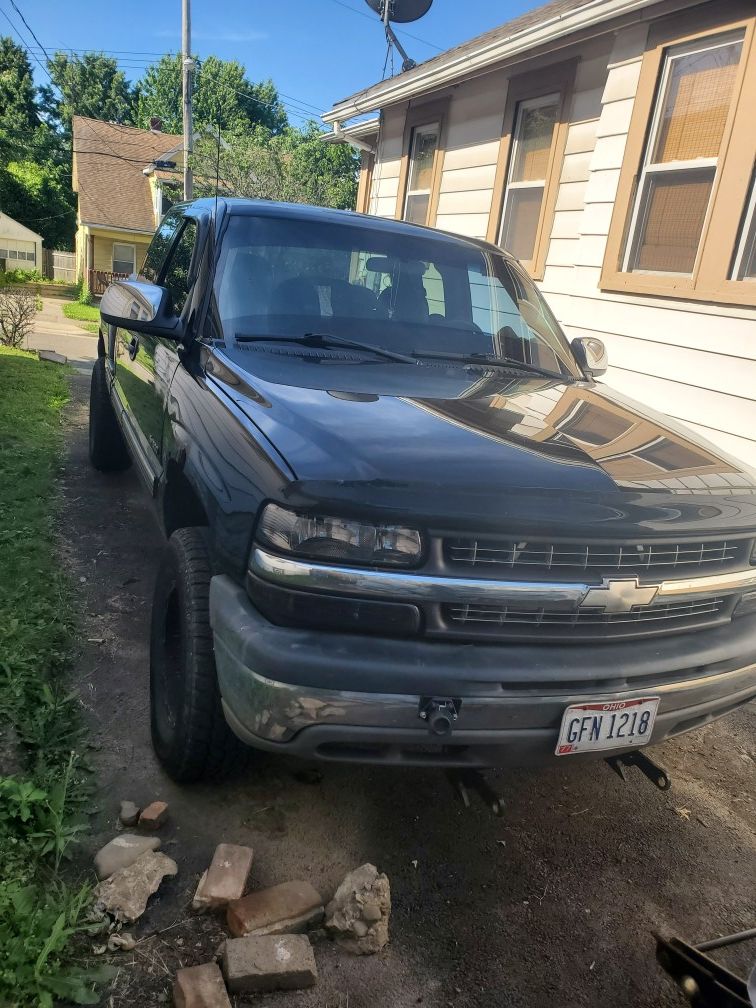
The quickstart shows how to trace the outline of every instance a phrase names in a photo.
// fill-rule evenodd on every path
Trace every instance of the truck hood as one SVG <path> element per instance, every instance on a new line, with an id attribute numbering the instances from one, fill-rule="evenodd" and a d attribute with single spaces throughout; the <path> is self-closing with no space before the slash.
<path id="1" fill-rule="evenodd" d="M 348 506 L 423 520 L 433 525 L 500 530 L 505 519 L 507 531 L 579 532 L 612 535 L 680 531 L 716 534 L 723 530 L 756 529 L 756 473 L 679 424 L 599 383 L 551 381 L 523 373 L 436 362 L 415 366 L 379 361 L 366 363 L 364 356 L 290 348 L 263 352 L 250 344 L 206 353 L 204 369 L 285 458 L 296 477 L 286 495 L 296 506 Z"/>

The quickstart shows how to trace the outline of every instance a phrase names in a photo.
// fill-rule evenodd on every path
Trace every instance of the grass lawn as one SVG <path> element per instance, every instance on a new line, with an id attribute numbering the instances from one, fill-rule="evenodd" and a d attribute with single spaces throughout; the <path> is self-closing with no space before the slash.
<path id="1" fill-rule="evenodd" d="M 62 444 L 61 411 L 68 397 L 65 371 L 57 365 L 41 362 L 26 352 L 0 347 L 0 636 L 0 950 L 0 1004 L 21 1008 L 51 1008 L 56 998 L 66 1003 L 93 1003 L 93 977 L 86 974 L 75 952 L 92 925 L 84 923 L 91 896 L 87 886 L 69 886 L 61 875 L 61 864 L 86 821 L 84 813 L 90 795 L 80 750 L 84 746 L 76 699 L 65 681 L 74 621 L 72 593 L 58 557 L 54 522 L 57 505 L 55 482 Z"/>
<path id="2" fill-rule="evenodd" d="M 99 329 L 100 315 L 98 307 L 80 304 L 82 303 L 75 301 L 65 303 L 62 308 L 63 313 L 65 317 L 81 324 L 80 328 L 97 335 Z"/>

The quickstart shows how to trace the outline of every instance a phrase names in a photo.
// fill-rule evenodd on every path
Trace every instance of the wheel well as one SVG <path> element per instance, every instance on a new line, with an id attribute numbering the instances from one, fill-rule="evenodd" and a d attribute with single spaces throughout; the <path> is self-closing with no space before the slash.
<path id="1" fill-rule="evenodd" d="M 182 470 L 176 462 L 170 460 L 168 464 L 162 500 L 162 510 L 165 532 L 168 537 L 179 528 L 205 526 L 209 524 L 206 512 L 194 488 Z"/>

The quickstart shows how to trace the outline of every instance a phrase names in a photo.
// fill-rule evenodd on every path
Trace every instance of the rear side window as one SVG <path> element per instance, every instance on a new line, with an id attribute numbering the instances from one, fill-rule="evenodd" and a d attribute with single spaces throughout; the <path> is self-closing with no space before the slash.
<path id="1" fill-rule="evenodd" d="M 167 214 L 158 228 L 147 251 L 141 273 L 144 279 L 150 282 L 155 283 L 165 260 L 167 252 L 183 220 L 181 213 Z"/>

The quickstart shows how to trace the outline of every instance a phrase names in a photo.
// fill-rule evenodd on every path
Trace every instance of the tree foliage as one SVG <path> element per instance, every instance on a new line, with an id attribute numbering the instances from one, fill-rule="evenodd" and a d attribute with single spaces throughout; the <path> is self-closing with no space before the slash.
<path id="1" fill-rule="evenodd" d="M 10 159 L 20 153 L 28 143 L 29 138 L 40 125 L 36 104 L 36 91 L 33 81 L 31 66 L 25 50 L 8 37 L 0 37 L 0 158 Z"/>
<path id="2" fill-rule="evenodd" d="M 199 64 L 194 76 L 193 99 L 195 129 L 200 130 L 207 127 L 235 134 L 241 134 L 259 125 L 264 126 L 273 134 L 280 133 L 287 124 L 286 112 L 271 81 L 252 83 L 246 77 L 244 68 L 239 62 L 222 60 L 214 56 L 210 56 Z M 143 128 L 149 128 L 151 118 L 158 117 L 165 132 L 180 133 L 182 129 L 182 101 L 181 56 L 166 55 L 147 69 L 140 85 L 135 124 Z"/>
<path id="3" fill-rule="evenodd" d="M 66 134 L 70 133 L 72 116 L 79 115 L 128 125 L 133 123 L 136 94 L 122 71 L 118 69 L 117 61 L 100 53 L 87 53 L 81 57 L 67 55 L 58 51 L 48 63 L 48 69 L 53 85 L 45 85 L 40 90 L 42 112 L 53 126 Z"/>
<path id="4" fill-rule="evenodd" d="M 0 205 L 5 213 L 42 236 L 46 248 L 66 248 L 72 245 L 76 219 L 74 197 L 70 187 L 70 178 L 66 167 L 47 162 L 41 164 L 30 160 L 10 162 L 0 168 Z"/>
<path id="5" fill-rule="evenodd" d="M 355 206 L 359 157 L 350 146 L 329 144 L 324 141 L 324 134 L 314 121 L 301 130 L 289 127 L 276 136 L 261 127 L 243 136 L 227 136 L 219 154 L 217 143 L 207 136 L 197 145 L 194 164 L 196 186 L 204 196 L 214 193 L 217 166 L 220 192 L 234 196 L 313 204 L 351 210 Z"/>

